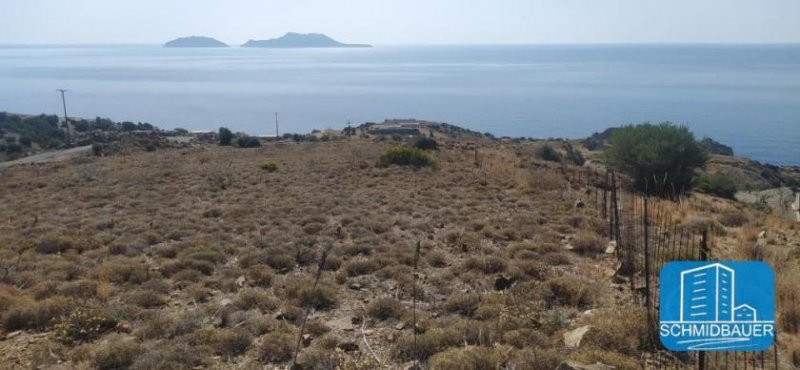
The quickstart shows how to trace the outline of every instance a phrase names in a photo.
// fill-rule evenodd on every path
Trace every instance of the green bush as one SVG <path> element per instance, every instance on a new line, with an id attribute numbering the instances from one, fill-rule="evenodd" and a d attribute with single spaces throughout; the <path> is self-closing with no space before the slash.
<path id="1" fill-rule="evenodd" d="M 562 162 L 562 157 L 560 153 L 552 146 L 548 144 L 546 144 L 536 149 L 535 154 L 537 158 L 547 161 L 558 162 Z"/>
<path id="2" fill-rule="evenodd" d="M 392 165 L 423 167 L 435 166 L 435 162 L 429 154 L 422 150 L 415 148 L 404 146 L 390 148 L 385 153 L 381 155 L 378 161 L 378 167 L 387 167 Z"/>
<path id="3" fill-rule="evenodd" d="M 608 163 L 619 170 L 624 172 L 633 178 L 635 189 L 644 190 L 649 186 L 652 191 L 654 179 L 664 179 L 665 175 L 668 183 L 672 183 L 676 189 L 690 189 L 695 168 L 703 167 L 707 161 L 708 155 L 702 145 L 695 141 L 694 135 L 684 126 L 676 126 L 668 122 L 655 125 L 648 123 L 624 126 L 614 131 L 610 146 L 605 153 Z"/>
<path id="4" fill-rule="evenodd" d="M 258 138 L 250 136 L 240 136 L 237 140 L 237 145 L 241 148 L 251 148 L 260 147 L 261 145 L 260 141 Z"/>
<path id="5" fill-rule="evenodd" d="M 736 185 L 732 179 L 728 175 L 721 173 L 716 173 L 712 175 L 705 175 L 700 177 L 696 180 L 694 185 L 696 189 L 705 193 L 710 194 L 729 199 L 734 199 L 735 195 L 738 190 Z"/>
<path id="6" fill-rule="evenodd" d="M 219 145 L 224 146 L 230 146 L 233 138 L 233 134 L 229 129 L 224 127 L 220 127 L 219 130 Z"/>
<path id="7" fill-rule="evenodd" d="M 275 163 L 273 162 L 269 162 L 261 165 L 261 168 L 266 171 L 271 173 L 277 171 L 278 167 L 279 166 Z"/>
<path id="8" fill-rule="evenodd" d="M 585 159 L 581 153 L 581 152 L 576 149 L 569 143 L 565 143 L 563 146 L 566 152 L 566 159 L 570 162 L 574 164 L 579 166 L 583 166 L 585 162 Z"/>
<path id="9" fill-rule="evenodd" d="M 412 146 L 415 148 L 423 150 L 438 150 L 438 142 L 432 138 L 426 137 L 418 137 L 413 141 Z"/>

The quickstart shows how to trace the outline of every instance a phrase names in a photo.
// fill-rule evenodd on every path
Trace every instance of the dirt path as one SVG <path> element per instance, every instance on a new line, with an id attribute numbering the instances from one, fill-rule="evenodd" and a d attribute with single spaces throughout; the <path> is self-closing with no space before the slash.
<path id="1" fill-rule="evenodd" d="M 92 148 L 91 144 L 86 146 L 76 147 L 62 150 L 52 151 L 40 153 L 26 157 L 11 161 L 4 162 L 0 162 L 0 168 L 4 168 L 11 167 L 16 165 L 46 163 L 57 161 L 61 161 L 70 159 L 78 155 L 90 152 Z"/>

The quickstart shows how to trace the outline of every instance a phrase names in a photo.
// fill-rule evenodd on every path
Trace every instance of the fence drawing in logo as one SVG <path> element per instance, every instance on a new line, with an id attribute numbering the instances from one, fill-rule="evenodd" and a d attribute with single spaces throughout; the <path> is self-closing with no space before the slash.
<path id="1" fill-rule="evenodd" d="M 662 343 L 670 350 L 681 351 L 697 350 L 704 351 L 755 351 L 768 349 L 773 343 L 775 334 L 774 315 L 774 276 L 769 266 L 762 262 L 670 262 L 661 270 L 661 293 L 659 335 Z M 737 283 L 737 278 L 744 278 L 745 283 Z"/>

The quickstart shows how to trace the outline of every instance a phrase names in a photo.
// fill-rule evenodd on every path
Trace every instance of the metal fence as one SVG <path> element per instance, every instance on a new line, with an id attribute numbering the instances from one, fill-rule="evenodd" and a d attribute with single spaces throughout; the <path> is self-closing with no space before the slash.
<path id="1" fill-rule="evenodd" d="M 631 289 L 647 312 L 647 337 L 644 345 L 646 354 L 644 360 L 645 367 L 652 369 L 779 369 L 779 355 L 777 345 L 773 345 L 769 350 L 754 352 L 671 352 L 661 345 L 658 335 L 659 307 L 659 274 L 662 267 L 669 261 L 697 261 L 712 260 L 716 258 L 713 236 L 706 223 L 693 224 L 682 219 L 685 195 L 682 189 L 677 189 L 665 179 L 652 179 L 653 186 L 644 192 L 633 190 L 631 182 L 613 171 L 573 166 L 563 166 L 549 169 L 563 174 L 570 185 L 570 191 L 581 195 L 580 204 L 592 210 L 608 223 L 608 236 L 615 246 L 614 253 L 620 264 L 617 274 L 629 282 Z"/>

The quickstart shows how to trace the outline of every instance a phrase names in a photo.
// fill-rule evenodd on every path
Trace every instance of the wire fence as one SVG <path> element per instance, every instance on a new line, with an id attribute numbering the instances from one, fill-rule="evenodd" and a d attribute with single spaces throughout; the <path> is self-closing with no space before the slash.
<path id="1" fill-rule="evenodd" d="M 647 325 L 644 366 L 651 369 L 696 369 L 700 370 L 721 369 L 779 369 L 779 356 L 777 344 L 765 351 L 737 352 L 672 352 L 663 347 L 658 337 L 659 307 L 659 276 L 662 266 L 671 261 L 702 261 L 715 259 L 713 233 L 709 232 L 707 224 L 686 222 L 684 203 L 687 196 L 682 189 L 678 189 L 665 179 L 654 179 L 646 192 L 633 190 L 631 181 L 613 171 L 573 166 L 561 166 L 548 169 L 564 175 L 573 193 L 581 195 L 577 203 L 586 208 L 591 209 L 608 224 L 607 234 L 614 249 L 613 253 L 619 262 L 618 276 L 629 284 L 638 301 L 646 309 Z"/>

